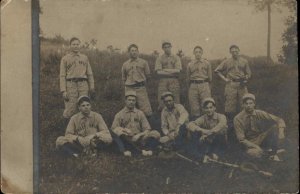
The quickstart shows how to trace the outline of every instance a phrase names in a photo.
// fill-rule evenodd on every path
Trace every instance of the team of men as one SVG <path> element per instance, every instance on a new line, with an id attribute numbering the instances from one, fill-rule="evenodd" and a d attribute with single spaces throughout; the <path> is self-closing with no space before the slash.
<path id="1" fill-rule="evenodd" d="M 232 58 L 224 60 L 214 71 L 226 82 L 225 91 L 225 115 L 216 112 L 216 103 L 211 96 L 212 68 L 209 62 L 202 58 L 203 50 L 200 46 L 196 46 L 193 50 L 195 57 L 188 65 L 187 72 L 187 80 L 189 87 L 188 94 L 190 113 L 180 103 L 180 86 L 178 78 L 182 68 L 180 58 L 171 52 L 172 44 L 168 41 L 162 41 L 162 47 L 164 54 L 157 58 L 155 65 L 155 71 L 159 78 L 158 89 L 158 99 L 159 105 L 158 109 L 161 113 L 161 127 L 157 129 L 153 128 L 153 113 L 146 88 L 146 84 L 151 75 L 147 60 L 139 58 L 138 45 L 132 44 L 128 47 L 129 59 L 123 65 L 121 70 L 125 91 L 125 107 L 116 114 L 111 128 L 107 127 L 101 115 L 91 110 L 91 97 L 95 94 L 93 74 L 87 57 L 80 53 L 80 40 L 74 37 L 70 41 L 70 48 L 71 52 L 62 58 L 60 68 L 60 87 L 65 103 L 64 118 L 69 119 L 65 135 L 57 138 L 56 145 L 57 149 L 77 157 L 80 152 L 93 152 L 102 149 L 115 142 L 123 156 L 132 156 L 132 154 L 141 154 L 148 157 L 159 148 L 176 150 L 181 149 L 187 144 L 189 145 L 187 151 L 193 153 L 202 153 L 201 158 L 205 163 L 209 158 L 218 159 L 218 152 L 223 151 L 225 146 L 236 137 L 237 141 L 245 148 L 247 154 L 252 157 L 258 158 L 266 156 L 275 161 L 280 160 L 277 153 L 279 143 L 284 139 L 285 124 L 282 119 L 266 112 L 255 109 L 255 95 L 248 93 L 246 85 L 251 73 L 247 60 L 239 56 L 239 47 L 234 45 L 229 48 Z"/>

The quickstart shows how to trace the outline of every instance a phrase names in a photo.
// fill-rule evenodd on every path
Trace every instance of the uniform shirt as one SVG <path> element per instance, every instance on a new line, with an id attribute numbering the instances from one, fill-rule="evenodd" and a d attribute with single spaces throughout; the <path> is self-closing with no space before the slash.
<path id="1" fill-rule="evenodd" d="M 61 60 L 60 69 L 60 90 L 62 91 L 66 91 L 66 79 L 77 78 L 84 78 L 88 79 L 88 81 L 90 89 L 94 89 L 94 80 L 92 70 L 88 60 L 87 56 L 80 53 L 76 54 L 72 52 L 63 57 Z"/>
<path id="2" fill-rule="evenodd" d="M 282 119 L 278 117 L 261 110 L 254 110 L 252 114 L 249 114 L 244 110 L 238 114 L 234 119 L 234 126 L 238 140 L 242 141 L 245 139 L 249 140 L 253 139 L 257 137 L 264 132 L 269 128 L 275 124 L 277 124 L 280 129 L 281 127 L 285 128 L 285 123 Z"/>
<path id="3" fill-rule="evenodd" d="M 225 76 L 229 79 L 238 79 L 245 78 L 246 74 L 247 75 L 249 79 L 251 75 L 251 69 L 250 71 L 249 65 L 247 60 L 241 57 L 237 57 L 239 58 L 237 59 L 230 58 L 223 61 L 215 70 L 216 73 L 224 73 Z"/>
<path id="4" fill-rule="evenodd" d="M 146 76 L 150 75 L 150 70 L 147 62 L 144 60 L 140 58 L 136 58 L 138 59 L 130 59 L 123 64 L 122 69 L 122 80 L 125 81 L 125 85 L 133 85 L 137 83 L 137 82 L 141 82 L 146 81 Z"/>
<path id="5" fill-rule="evenodd" d="M 181 104 L 174 104 L 174 108 L 171 110 L 167 109 L 167 107 L 164 107 L 161 114 L 161 119 L 162 129 L 168 129 L 169 131 L 176 130 L 177 125 L 179 124 L 181 125 L 188 122 L 188 117 L 189 117 L 188 113 L 185 109 Z"/>
<path id="6" fill-rule="evenodd" d="M 143 131 L 147 130 L 151 130 L 150 124 L 149 123 L 146 117 L 143 112 L 135 108 L 132 110 L 131 110 L 126 107 L 116 114 L 112 125 L 112 129 L 116 129 L 114 128 L 119 127 L 130 129 L 133 133 L 133 134 L 137 134 Z"/>
<path id="7" fill-rule="evenodd" d="M 168 56 L 169 55 L 164 54 L 160 56 L 159 56 L 156 61 L 155 66 L 155 71 L 159 70 L 168 69 L 175 69 L 182 70 L 182 66 L 180 58 L 176 55 L 172 55 L 172 54 Z M 171 72 L 170 75 L 172 75 Z"/>
<path id="8" fill-rule="evenodd" d="M 72 116 L 67 127 L 65 135 L 68 136 L 78 136 L 87 137 L 87 136 L 96 134 L 98 132 L 107 131 L 108 135 L 109 133 L 108 128 L 101 115 L 95 112 L 91 111 L 88 117 L 84 115 L 80 112 Z"/>
<path id="9" fill-rule="evenodd" d="M 227 120 L 225 115 L 221 114 L 215 112 L 212 117 L 208 117 L 205 113 L 205 115 L 203 115 L 196 120 L 188 124 L 191 131 L 194 131 L 199 127 L 203 129 L 209 130 L 213 130 L 219 132 L 224 132 L 228 128 L 227 124 Z"/>
<path id="10" fill-rule="evenodd" d="M 188 79 L 193 80 L 208 80 L 210 83 L 212 80 L 212 69 L 210 64 L 207 60 L 203 59 L 198 60 L 194 59 L 188 65 L 187 75 Z"/>

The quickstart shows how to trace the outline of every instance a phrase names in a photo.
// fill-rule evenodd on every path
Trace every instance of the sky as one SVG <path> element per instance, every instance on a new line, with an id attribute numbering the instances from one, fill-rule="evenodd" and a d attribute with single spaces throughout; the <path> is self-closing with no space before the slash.
<path id="1" fill-rule="evenodd" d="M 134 43 L 138 45 L 141 53 L 151 53 L 156 50 L 162 53 L 161 44 L 162 40 L 168 40 L 172 42 L 173 50 L 174 54 L 178 49 L 182 49 L 186 56 L 192 56 L 192 51 L 195 45 L 199 45 L 203 47 L 204 51 L 204 58 L 211 59 L 229 57 L 228 49 L 230 45 L 235 44 L 239 45 L 242 54 L 250 56 L 265 56 L 267 44 L 267 12 L 255 12 L 254 6 L 248 5 L 247 0 L 137 0 L 40 0 L 41 7 L 43 12 L 40 16 L 40 26 L 45 37 L 52 37 L 59 34 L 68 39 L 74 36 L 79 37 L 83 42 L 91 40 L 93 38 L 98 40 L 97 45 L 98 49 L 106 49 L 108 44 L 125 51 L 129 44 Z M 285 28 L 284 23 L 285 18 L 291 13 L 286 9 L 282 7 L 282 12 L 272 11 L 272 19 L 271 55 L 275 62 L 282 46 L 281 36 Z"/>

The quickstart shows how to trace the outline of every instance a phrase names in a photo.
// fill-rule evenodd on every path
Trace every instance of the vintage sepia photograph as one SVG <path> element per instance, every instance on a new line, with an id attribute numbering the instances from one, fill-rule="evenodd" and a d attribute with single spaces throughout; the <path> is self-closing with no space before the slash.
<path id="1" fill-rule="evenodd" d="M 34 145 L 37 160 L 35 184 L 40 193 L 192 193 L 296 193 L 299 188 L 299 146 L 298 72 L 297 5 L 296 0 L 40 0 L 35 2 L 32 12 L 38 12 L 39 68 L 39 78 L 38 113 L 38 139 Z"/>

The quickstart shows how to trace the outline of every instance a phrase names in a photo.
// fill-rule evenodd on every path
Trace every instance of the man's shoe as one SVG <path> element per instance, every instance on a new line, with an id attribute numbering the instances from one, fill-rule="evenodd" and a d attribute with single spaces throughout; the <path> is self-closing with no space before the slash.
<path id="1" fill-rule="evenodd" d="M 147 151 L 146 150 L 142 150 L 142 155 L 145 156 L 152 156 L 153 152 L 151 150 Z"/>
<path id="2" fill-rule="evenodd" d="M 132 155 L 130 151 L 125 151 L 124 150 L 123 155 L 127 157 L 131 157 Z"/>
<path id="3" fill-rule="evenodd" d="M 269 159 L 273 161 L 279 162 L 283 160 L 280 160 L 279 156 L 276 154 L 269 157 Z"/>
<path id="4" fill-rule="evenodd" d="M 212 159 L 217 160 L 219 159 L 219 156 L 217 154 L 213 153 L 212 154 Z"/>
<path id="5" fill-rule="evenodd" d="M 205 163 L 209 163 L 209 161 L 210 157 L 208 155 L 204 155 L 203 161 L 201 162 Z"/>

